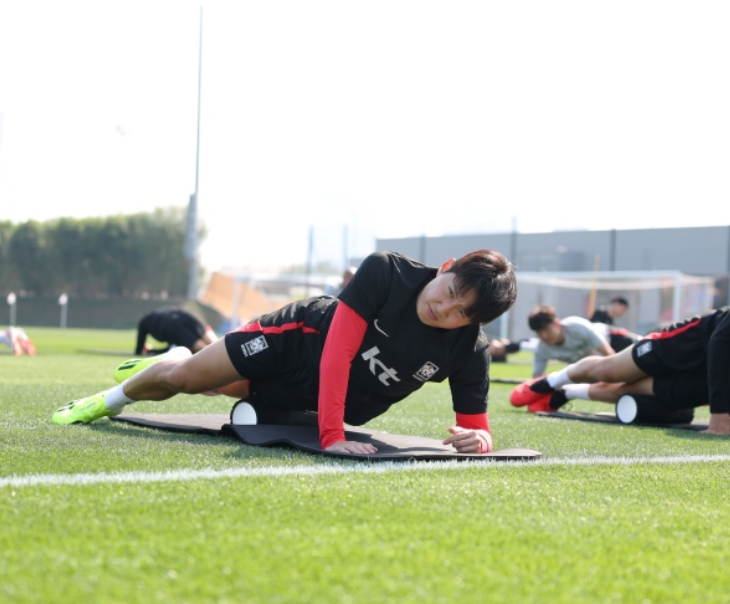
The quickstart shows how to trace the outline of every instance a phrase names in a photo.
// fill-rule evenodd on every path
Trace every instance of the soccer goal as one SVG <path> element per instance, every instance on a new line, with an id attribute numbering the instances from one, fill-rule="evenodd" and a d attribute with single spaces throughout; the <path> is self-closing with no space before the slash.
<path id="1" fill-rule="evenodd" d="M 517 273 L 518 295 L 516 305 L 489 331 L 514 340 L 535 336 L 527 324 L 528 313 L 538 304 L 548 304 L 554 307 L 558 317 L 576 316 L 589 317 L 594 307 L 606 306 L 613 296 L 622 296 L 629 301 L 629 311 L 615 323 L 641 335 L 650 332 L 661 326 L 712 308 L 715 290 L 715 281 L 713 277 L 690 276 L 677 271 L 645 271 L 599 272 Z"/>

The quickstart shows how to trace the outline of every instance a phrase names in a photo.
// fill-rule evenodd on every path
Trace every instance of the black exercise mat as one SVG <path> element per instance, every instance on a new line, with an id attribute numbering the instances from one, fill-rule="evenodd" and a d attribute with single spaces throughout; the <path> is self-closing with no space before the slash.
<path id="1" fill-rule="evenodd" d="M 379 449 L 375 454 L 352 454 L 323 451 L 320 446 L 318 428 L 311 426 L 277 425 L 256 425 L 234 426 L 229 423 L 229 416 L 221 414 L 189 414 L 185 415 L 143 414 L 124 414 L 110 418 L 113 420 L 168 431 L 212 435 L 235 436 L 245 443 L 254 446 L 281 446 L 293 448 L 310 453 L 333 457 L 399 461 L 416 460 L 464 460 L 509 461 L 534 460 L 543 457 L 539 451 L 519 448 L 499 450 L 486 454 L 457 454 L 452 447 L 442 444 L 440 440 L 414 436 L 391 434 L 385 432 L 351 427 L 346 430 L 347 439 L 370 443 Z"/>
<path id="2" fill-rule="evenodd" d="M 346 430 L 346 439 L 371 444 L 379 450 L 374 454 L 346 454 L 323 451 L 320 447 L 318 430 L 314 427 L 306 426 L 275 426 L 271 425 L 241 426 L 228 425 L 225 430 L 232 430 L 242 441 L 252 445 L 263 446 L 281 445 L 293 447 L 305 451 L 329 456 L 387 459 L 406 459 L 413 458 L 423 460 L 450 459 L 471 459 L 516 460 L 536 459 L 542 456 L 540 452 L 527 449 L 507 449 L 486 454 L 465 454 L 457 453 L 448 445 L 443 445 L 440 440 L 422 437 L 394 434 L 378 431 L 351 427 Z"/>
<path id="3" fill-rule="evenodd" d="M 681 423 L 677 424 L 663 423 L 649 423 L 635 422 L 628 424 L 623 423 L 618 420 L 613 412 L 588 413 L 568 412 L 554 411 L 556 412 L 536 412 L 535 415 L 539 417 L 544 417 L 584 421 L 623 426 L 649 427 L 658 428 L 666 428 L 699 431 L 708 429 L 708 421 L 704 420 L 694 420 L 690 423 Z"/>
<path id="4" fill-rule="evenodd" d="M 223 427 L 231 421 L 229 415 L 225 414 L 124 414 L 111 417 L 112 420 L 174 432 L 202 434 L 213 436 L 224 436 Z"/>

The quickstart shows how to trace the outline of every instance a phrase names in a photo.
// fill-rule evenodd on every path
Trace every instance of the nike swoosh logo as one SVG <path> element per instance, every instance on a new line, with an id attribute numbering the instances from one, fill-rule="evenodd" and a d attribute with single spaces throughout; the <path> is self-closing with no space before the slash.
<path id="1" fill-rule="evenodd" d="M 378 323 L 378 319 L 375 319 L 374 322 L 374 327 L 381 333 L 387 337 L 389 337 L 389 336 L 384 330 L 379 327 Z"/>

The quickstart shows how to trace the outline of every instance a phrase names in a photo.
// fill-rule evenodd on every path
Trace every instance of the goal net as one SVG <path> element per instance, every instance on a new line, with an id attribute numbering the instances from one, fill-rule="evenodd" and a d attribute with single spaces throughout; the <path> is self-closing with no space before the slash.
<path id="1" fill-rule="evenodd" d="M 713 277 L 690 276 L 679 272 L 628 271 L 624 272 L 601 272 L 517 273 L 518 293 L 517 301 L 511 311 L 487 328 L 488 333 L 513 340 L 535 337 L 527 323 L 528 314 L 537 304 L 548 304 L 554 307 L 558 317 L 577 316 L 588 318 L 593 308 L 607 306 L 611 297 L 622 296 L 629 301 L 629 309 L 624 315 L 615 321 L 616 325 L 641 335 L 651 332 L 664 325 L 712 308 L 715 290 L 715 281 Z"/>

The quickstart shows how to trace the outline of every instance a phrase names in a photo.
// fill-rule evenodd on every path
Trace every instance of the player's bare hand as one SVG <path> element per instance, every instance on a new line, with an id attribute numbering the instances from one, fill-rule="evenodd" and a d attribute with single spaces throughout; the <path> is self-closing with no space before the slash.
<path id="1" fill-rule="evenodd" d="M 325 449 L 325 451 L 332 452 L 357 453 L 358 454 L 369 454 L 377 452 L 377 448 L 370 444 L 354 441 L 338 441 Z"/>
<path id="2" fill-rule="evenodd" d="M 701 432 L 704 434 L 717 435 L 730 435 L 730 414 L 726 413 L 711 413 L 708 429 Z"/>
<path id="3" fill-rule="evenodd" d="M 470 453 L 470 454 L 486 452 L 491 450 L 491 438 L 489 434 L 482 430 L 474 430 L 462 428 L 458 426 L 452 426 L 447 429 L 452 435 L 441 442 L 446 445 L 450 444 L 460 453 Z"/>

